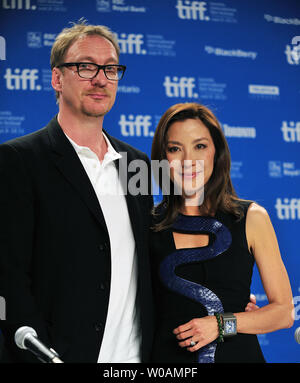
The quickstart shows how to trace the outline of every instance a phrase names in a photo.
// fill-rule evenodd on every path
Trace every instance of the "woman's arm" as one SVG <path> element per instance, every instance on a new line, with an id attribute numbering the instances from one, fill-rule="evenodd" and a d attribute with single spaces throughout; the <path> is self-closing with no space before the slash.
<path id="1" fill-rule="evenodd" d="M 249 249 L 254 256 L 259 271 L 263 286 L 269 302 L 269 304 L 253 312 L 246 312 L 236 313 L 237 321 L 237 331 L 241 333 L 260 334 L 274 331 L 283 328 L 288 328 L 292 326 L 294 321 L 293 316 L 293 298 L 289 280 L 285 267 L 282 261 L 279 248 L 274 230 L 267 211 L 262 207 L 254 203 L 249 207 L 246 219 L 246 232 Z"/>

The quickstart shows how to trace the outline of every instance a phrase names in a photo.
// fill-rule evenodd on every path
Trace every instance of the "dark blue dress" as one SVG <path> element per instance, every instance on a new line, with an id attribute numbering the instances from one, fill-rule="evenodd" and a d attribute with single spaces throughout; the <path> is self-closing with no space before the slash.
<path id="1" fill-rule="evenodd" d="M 225 339 L 224 343 L 219 343 L 215 341 L 196 352 L 192 353 L 178 346 L 178 342 L 172 331 L 177 327 L 195 318 L 199 318 L 219 312 L 243 312 L 249 300 L 251 281 L 254 263 L 254 257 L 249 251 L 245 231 L 245 219 L 250 202 L 241 202 L 245 215 L 241 220 L 237 220 L 235 216 L 218 211 L 214 217 L 187 216 L 179 214 L 172 228 L 159 232 L 151 232 L 151 256 L 155 301 L 157 310 L 156 323 L 156 330 L 152 355 L 152 362 L 177 363 L 210 363 L 265 362 L 256 335 L 246 334 L 241 334 Z M 173 231 L 191 234 L 209 234 L 209 246 L 188 249 L 176 249 L 173 237 Z"/>

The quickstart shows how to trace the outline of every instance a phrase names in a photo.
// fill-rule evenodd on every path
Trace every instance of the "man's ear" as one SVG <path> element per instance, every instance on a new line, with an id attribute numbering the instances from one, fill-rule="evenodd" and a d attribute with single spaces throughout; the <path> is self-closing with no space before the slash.
<path id="1" fill-rule="evenodd" d="M 58 92 L 60 92 L 62 89 L 62 72 L 57 68 L 53 68 L 52 71 L 52 79 L 51 83 L 54 90 Z"/>

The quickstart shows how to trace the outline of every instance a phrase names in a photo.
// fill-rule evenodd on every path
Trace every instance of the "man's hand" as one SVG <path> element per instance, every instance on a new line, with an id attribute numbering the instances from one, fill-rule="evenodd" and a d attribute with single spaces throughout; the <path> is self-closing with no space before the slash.
<path id="1" fill-rule="evenodd" d="M 245 309 L 246 312 L 254 311 L 260 308 L 256 304 L 256 296 L 254 294 L 250 294 L 250 301 L 247 305 Z"/>

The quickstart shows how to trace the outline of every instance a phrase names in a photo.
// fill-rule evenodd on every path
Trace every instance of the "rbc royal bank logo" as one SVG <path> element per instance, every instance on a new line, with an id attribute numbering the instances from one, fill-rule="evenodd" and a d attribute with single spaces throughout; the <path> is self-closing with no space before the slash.
<path id="1" fill-rule="evenodd" d="M 27 43 L 28 47 L 33 48 L 41 48 L 42 46 L 42 34 L 41 32 L 37 32 L 29 31 L 31 32 L 27 32 Z"/>
<path id="2" fill-rule="evenodd" d="M 300 220 L 300 199 L 294 198 L 290 198 L 292 199 L 285 198 L 282 200 L 281 198 L 277 198 L 275 207 L 277 212 L 277 215 L 278 219 L 283 220 L 296 220 L 296 219 Z"/>
<path id="3" fill-rule="evenodd" d="M 292 121 L 290 121 L 288 125 L 288 122 L 283 120 L 281 130 L 283 134 L 283 140 L 290 143 L 293 142 L 299 142 L 300 144 L 300 121 L 296 122 Z"/>
<path id="4" fill-rule="evenodd" d="M 177 7 L 178 17 L 181 19 L 190 20 L 194 20 L 209 21 L 210 17 L 206 15 L 207 7 L 207 3 L 202 1 L 186 1 L 178 0 L 177 2 L 176 9 Z"/>
<path id="5" fill-rule="evenodd" d="M 36 5 L 32 4 L 32 1 L 30 0 L 2 0 L 2 7 L 3 9 L 22 10 L 36 10 Z"/>
<path id="6" fill-rule="evenodd" d="M 6 81 L 6 88 L 9 90 L 20 90 L 41 91 L 41 85 L 37 84 L 39 69 L 22 69 L 17 68 L 12 71 L 12 68 L 7 68 L 4 77 Z"/>
<path id="7" fill-rule="evenodd" d="M 143 48 L 144 40 L 144 35 L 142 34 L 131 34 L 121 33 L 120 36 L 116 34 L 120 48 L 122 54 L 131 54 L 144 55 L 148 52 Z"/>
<path id="8" fill-rule="evenodd" d="M 167 97 L 171 97 L 171 98 L 175 97 L 190 98 L 198 98 L 198 94 L 193 92 L 196 85 L 195 83 L 196 79 L 193 77 L 179 77 L 175 76 L 171 78 L 170 76 L 165 76 L 165 79 L 163 85 L 165 88 L 165 92 Z"/>
<path id="9" fill-rule="evenodd" d="M 126 137 L 130 136 L 145 137 L 152 137 L 154 136 L 154 132 L 149 130 L 152 125 L 152 119 L 151 115 L 135 115 L 135 116 L 131 114 L 127 116 L 122 114 L 120 117 L 119 124 L 121 128 L 121 134 Z"/>

